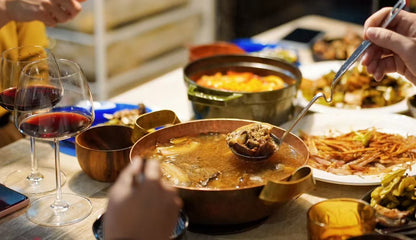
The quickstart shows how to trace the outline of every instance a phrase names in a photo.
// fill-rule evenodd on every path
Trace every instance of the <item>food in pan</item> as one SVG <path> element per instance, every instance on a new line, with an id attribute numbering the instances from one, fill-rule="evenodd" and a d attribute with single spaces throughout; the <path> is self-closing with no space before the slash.
<path id="1" fill-rule="evenodd" d="M 128 126 L 133 127 L 138 116 L 142 114 L 146 113 L 146 108 L 144 104 L 140 103 L 137 108 L 138 109 L 124 109 L 116 112 L 112 114 L 106 114 L 103 116 L 109 120 L 105 123 L 107 124 L 114 125 L 124 125 Z"/>
<path id="2" fill-rule="evenodd" d="M 228 145 L 237 152 L 245 156 L 257 157 L 260 156 L 269 156 L 276 150 L 276 145 L 270 134 L 272 127 L 264 124 L 257 123 L 253 123 L 241 127 L 228 134 L 227 135 L 226 140 Z"/>
<path id="3" fill-rule="evenodd" d="M 213 75 L 204 75 L 196 81 L 197 84 L 205 87 L 223 90 L 243 92 L 258 92 L 275 90 L 283 88 L 287 85 L 282 78 L 276 75 L 260 76 L 250 72 L 243 72 L 227 71 L 225 74 L 218 72 Z"/>
<path id="4" fill-rule="evenodd" d="M 344 36 L 340 38 L 334 39 L 323 38 L 318 40 L 313 44 L 312 49 L 314 56 L 320 60 L 344 60 L 348 58 L 360 44 L 363 40 L 361 36 L 352 30 L 348 30 Z"/>
<path id="5" fill-rule="evenodd" d="M 156 148 L 145 155 L 148 158 L 160 159 L 163 179 L 176 186 L 182 186 L 209 189 L 232 189 L 257 186 L 265 184 L 267 180 L 282 180 L 286 178 L 303 164 L 304 159 L 299 159 L 301 155 L 296 149 L 286 143 L 282 144 L 281 149 L 266 160 L 257 162 L 245 161 L 234 155 L 228 147 L 225 140 L 227 134 L 223 133 L 211 133 L 194 136 L 188 136 L 171 139 L 169 143 L 156 145 Z"/>
<path id="6" fill-rule="evenodd" d="M 373 128 L 347 132 L 337 136 L 314 136 L 301 132 L 300 136 L 308 147 L 310 154 L 308 165 L 321 170 L 340 175 L 372 175 L 389 172 L 398 167 L 408 168 L 415 163 L 416 157 L 416 136 L 408 136 L 404 137 L 400 135 L 380 132 Z"/>
<path id="7" fill-rule="evenodd" d="M 386 175 L 382 180 L 380 186 L 374 189 L 371 193 L 370 205 L 375 209 L 377 220 L 380 225 L 389 227 L 400 226 L 406 223 L 411 219 L 415 219 L 416 201 L 416 180 L 413 176 L 409 176 L 405 173 L 407 169 L 399 169 Z"/>
<path id="8" fill-rule="evenodd" d="M 343 75 L 335 88 L 332 102 L 328 103 L 322 98 L 318 99 L 317 103 L 332 107 L 348 109 L 374 108 L 388 106 L 402 101 L 406 96 L 411 86 L 409 82 L 403 79 L 394 77 L 387 75 L 378 83 L 370 74 L 368 74 L 364 66 L 359 65 L 354 67 Z M 300 88 L 305 99 L 310 101 L 316 93 L 321 92 L 325 93 L 326 96 L 330 96 L 331 84 L 336 73 L 332 70 L 318 79 L 314 80 L 303 79 Z"/>

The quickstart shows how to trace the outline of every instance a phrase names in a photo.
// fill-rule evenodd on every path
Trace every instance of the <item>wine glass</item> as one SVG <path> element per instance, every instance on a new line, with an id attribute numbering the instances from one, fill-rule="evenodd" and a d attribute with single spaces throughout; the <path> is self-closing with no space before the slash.
<path id="1" fill-rule="evenodd" d="M 53 142 L 55 154 L 56 194 L 43 196 L 32 202 L 27 212 L 28 218 L 35 223 L 47 226 L 62 226 L 78 222 L 85 218 L 91 213 L 92 207 L 89 199 L 79 195 L 62 192 L 61 185 L 60 168 L 59 141 L 76 135 L 91 126 L 94 119 L 93 100 L 86 78 L 78 64 L 69 60 L 61 59 L 44 59 L 26 65 L 21 74 L 15 97 L 15 124 L 22 133 L 37 138 Z"/>
<path id="2" fill-rule="evenodd" d="M 20 74 L 24 66 L 31 62 L 52 57 L 54 56 L 46 49 L 40 46 L 24 46 L 7 49 L 1 54 L 0 84 L 0 106 L 12 112 L 14 108 L 14 101 L 15 93 Z M 20 192 L 28 194 L 38 194 L 52 191 L 56 188 L 54 179 L 55 177 L 55 172 L 54 168 L 48 167 L 39 167 L 36 156 L 35 139 L 30 136 L 30 155 L 31 167 L 30 168 L 19 169 L 9 174 L 5 179 L 3 184 Z M 65 176 L 63 172 L 61 177 L 62 185 L 65 181 Z"/>

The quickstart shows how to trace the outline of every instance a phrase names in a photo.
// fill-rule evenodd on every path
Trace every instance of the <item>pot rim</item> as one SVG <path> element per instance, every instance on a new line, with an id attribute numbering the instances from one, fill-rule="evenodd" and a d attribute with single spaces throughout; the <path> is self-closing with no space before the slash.
<path id="1" fill-rule="evenodd" d="M 184 79 L 187 84 L 192 84 L 207 91 L 211 91 L 218 92 L 226 94 L 235 93 L 247 94 L 248 95 L 270 93 L 270 94 L 282 91 L 286 89 L 295 87 L 297 90 L 302 80 L 302 74 L 300 70 L 296 65 L 288 63 L 283 60 L 278 59 L 269 57 L 256 56 L 245 54 L 223 54 L 201 58 L 193 61 L 187 64 L 183 69 L 183 73 Z M 195 67 L 193 66 L 199 64 L 202 62 L 206 62 L 211 61 L 215 62 L 216 59 L 223 59 L 225 58 L 231 58 L 229 59 L 239 58 L 248 59 L 245 61 L 238 61 L 232 62 L 227 65 L 232 66 L 239 66 L 237 65 L 232 65 L 239 62 L 246 63 L 254 63 L 267 65 L 271 66 L 276 69 L 266 69 L 268 70 L 278 72 L 293 80 L 293 83 L 290 84 L 285 81 L 288 86 L 278 89 L 266 91 L 256 92 L 232 91 L 228 90 L 218 89 L 205 87 L 198 84 L 192 79 L 191 79 L 189 75 L 190 68 Z M 276 63 L 277 64 L 285 66 L 287 69 L 270 64 L 252 61 L 247 61 L 251 59 L 267 61 Z M 255 66 L 242 65 L 242 66 L 256 68 Z M 287 72 L 291 72 L 290 76 Z"/>

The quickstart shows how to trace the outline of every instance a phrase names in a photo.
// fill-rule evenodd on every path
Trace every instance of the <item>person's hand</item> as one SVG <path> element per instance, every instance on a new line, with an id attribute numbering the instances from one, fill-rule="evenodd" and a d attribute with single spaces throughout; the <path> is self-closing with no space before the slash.
<path id="1" fill-rule="evenodd" d="M 161 182 L 159 164 L 158 160 L 147 160 L 144 169 L 144 177 L 142 181 L 138 181 L 143 163 L 140 159 L 135 159 L 120 175 L 114 185 L 110 190 L 108 207 L 104 217 L 104 235 L 105 239 L 149 239 L 156 240 L 161 239 L 168 240 L 176 224 L 179 212 L 182 202 L 173 188 L 166 185 Z"/>
<path id="2" fill-rule="evenodd" d="M 385 18 L 387 18 L 391 8 L 383 8 L 375 13 L 366 20 L 364 27 L 364 38 L 369 40 L 373 43 L 367 50 L 362 60 L 362 64 L 366 65 L 369 73 L 373 75 L 376 80 L 381 80 L 386 73 L 397 72 L 401 74 L 416 85 L 416 60 L 415 56 L 416 50 L 416 14 L 404 11 L 405 10 L 400 11 L 393 21 L 389 25 L 386 29 L 380 27 L 382 24 Z"/>
<path id="3" fill-rule="evenodd" d="M 48 26 L 54 26 L 58 23 L 62 23 L 72 19 L 80 12 L 82 8 L 81 3 L 86 0 L 0 0 L 0 6 L 3 2 L 3 12 L 4 16 L 1 18 L 6 18 L 6 22 L 13 20 L 20 22 L 38 20 L 44 22 Z"/>

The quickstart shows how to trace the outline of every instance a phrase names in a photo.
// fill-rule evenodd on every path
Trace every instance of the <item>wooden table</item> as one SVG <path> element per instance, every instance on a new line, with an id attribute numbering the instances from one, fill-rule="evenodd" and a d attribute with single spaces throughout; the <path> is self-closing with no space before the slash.
<path id="1" fill-rule="evenodd" d="M 25 217 L 25 209 L 19 211 L 0 220 L 0 239 L 93 239 L 92 224 L 105 210 L 107 201 L 106 195 L 110 184 L 92 180 L 82 172 L 76 158 L 65 154 L 61 154 L 61 166 L 67 177 L 67 181 L 63 187 L 63 192 L 80 194 L 89 198 L 93 206 L 92 215 L 80 222 L 69 226 L 59 227 L 44 227 L 33 224 Z M 208 235 L 197 233 L 187 232 L 186 239 L 193 240 L 216 239 L 220 240 L 233 239 L 285 239 L 298 240 L 307 239 L 306 228 L 306 211 L 313 204 L 327 198 L 345 197 L 360 198 L 374 187 L 370 186 L 351 186 L 339 185 L 317 182 L 316 187 L 313 191 L 302 195 L 297 199 L 276 210 L 276 212 L 262 224 L 253 229 L 241 233 L 225 235 Z M 183 82 L 181 69 L 177 69 L 165 75 L 111 99 L 115 102 L 136 104 L 142 102 L 152 109 L 160 109 L 164 108 L 174 110 L 182 121 L 192 120 L 192 111 L 186 93 L 186 88 Z M 350 27 L 360 30 L 359 26 L 317 16 L 307 16 L 281 26 L 254 37 L 263 41 L 275 41 L 293 29 L 300 26 L 324 30 L 328 32 L 338 33 Z M 0 178 L 4 177 L 9 173 L 24 166 L 29 166 L 29 142 L 24 138 L 0 149 Z M 53 167 L 53 149 L 49 143 L 37 143 L 37 150 L 40 165 Z M 301 63 L 307 63 L 310 59 L 306 50 L 301 50 Z M 35 199 L 40 196 L 30 196 L 31 200 Z"/>
<path id="2" fill-rule="evenodd" d="M 107 200 L 106 195 L 110 184 L 96 181 L 89 178 L 80 168 L 76 158 L 65 154 L 61 154 L 61 169 L 66 174 L 67 180 L 63 187 L 63 193 L 75 193 L 83 195 L 87 197 L 91 200 L 93 207 L 92 214 L 86 219 L 78 223 L 69 226 L 59 227 L 43 227 L 32 223 L 26 218 L 24 209 L 6 217 L 0 219 L 0 239 L 94 239 L 92 228 L 93 223 L 105 210 Z M 360 198 L 372 188 L 371 186 L 360 187 L 336 185 L 319 182 L 317 182 L 316 187 L 312 192 L 303 195 L 279 209 L 267 220 L 259 226 L 251 230 L 237 234 L 221 235 L 216 236 L 187 232 L 186 236 L 188 240 L 221 239 L 280 239 L 281 235 L 286 237 L 283 239 L 306 239 L 306 211 L 313 204 L 326 198 L 347 197 Z M 22 139 L 0 149 L 0 176 L 4 177 L 9 173 L 15 170 L 29 165 L 29 143 L 27 139 Z M 38 158 L 40 166 L 46 166 L 53 167 L 54 161 L 53 149 L 49 143 L 37 143 Z M 30 196 L 31 200 L 35 199 L 40 196 Z"/>

